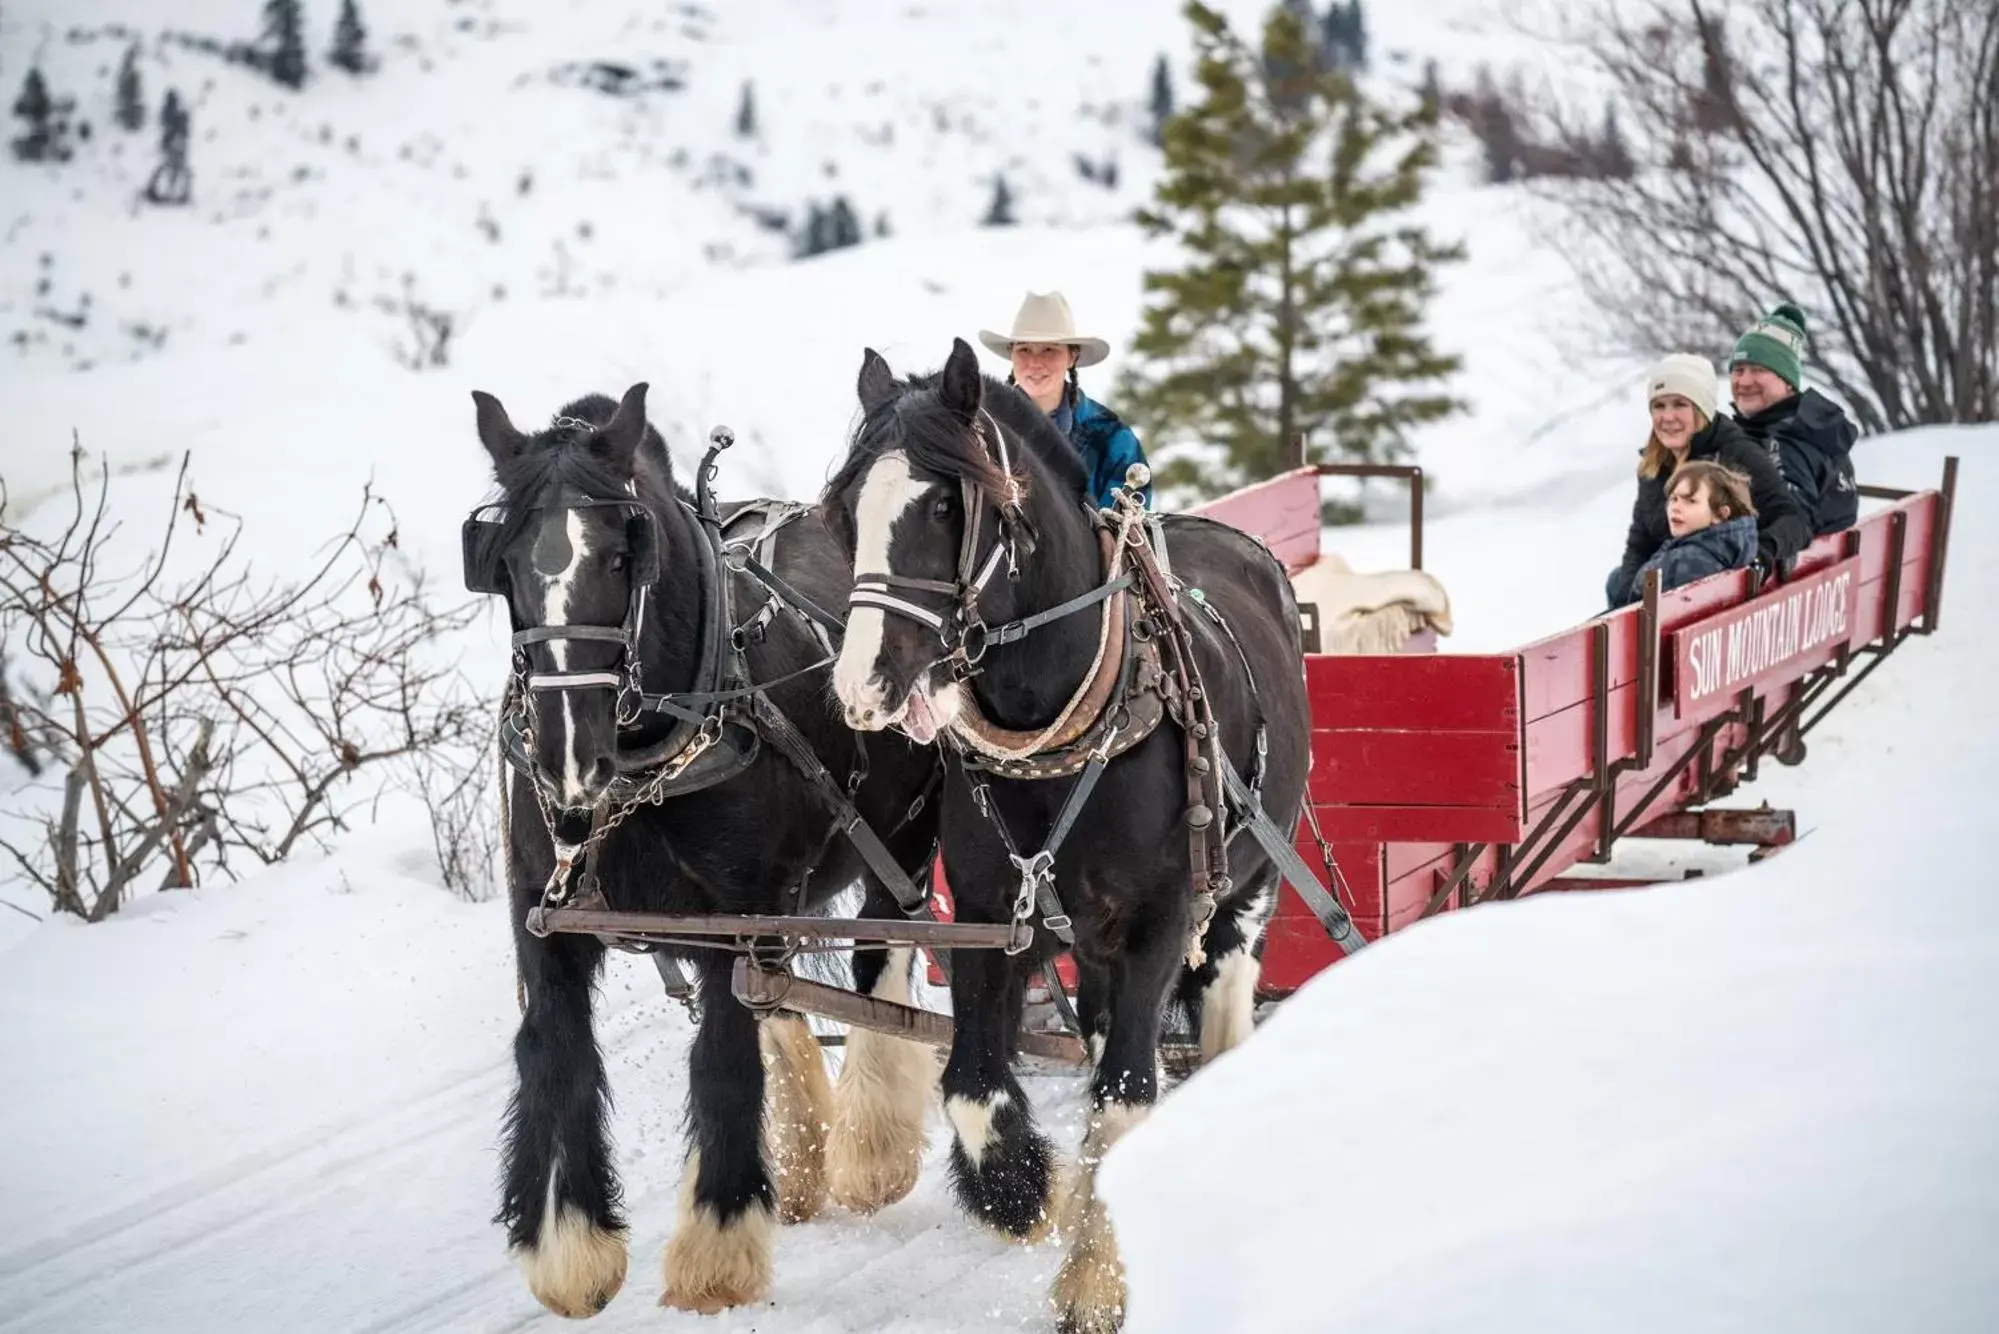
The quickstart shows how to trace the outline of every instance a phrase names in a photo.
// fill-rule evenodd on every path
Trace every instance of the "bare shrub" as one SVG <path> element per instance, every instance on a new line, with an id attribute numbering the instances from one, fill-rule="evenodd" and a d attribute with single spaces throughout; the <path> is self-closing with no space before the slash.
<path id="1" fill-rule="evenodd" d="M 1599 303 L 1635 351 L 1726 348 L 1751 319 L 1782 298 L 1801 305 L 1812 320 L 1816 368 L 1871 430 L 1999 417 L 1999 5 L 1951 0 L 1741 0 L 1724 8 L 1699 0 L 1589 0 L 1586 18 L 1569 33 L 1610 82 L 1636 169 L 1631 176 L 1555 188 L 1578 232 L 1569 250 Z"/>
<path id="2" fill-rule="evenodd" d="M 109 512 L 114 477 L 104 468 L 91 495 L 82 449 L 73 448 L 68 522 L 54 538 L 37 537 L 0 511 L 0 651 L 11 671 L 6 703 L 10 748 L 39 756 L 50 777 L 17 793 L 3 847 L 20 875 L 47 891 L 56 909 L 96 922 L 115 912 L 137 885 L 185 886 L 283 860 L 303 844 L 320 845 L 366 803 L 405 776 L 394 765 L 420 759 L 441 776 L 453 755 L 479 749 L 492 726 L 490 709 L 451 667 L 437 664 L 430 643 L 470 622 L 476 603 L 439 608 L 400 552 L 393 513 L 365 488 L 353 521 L 295 578 L 258 578 L 241 550 L 242 521 L 205 506 L 190 487 L 183 458 L 158 542 L 134 567 Z M 196 541 L 204 548 L 190 560 L 176 550 Z M 372 788 L 359 781 L 365 771 L 383 776 Z"/>

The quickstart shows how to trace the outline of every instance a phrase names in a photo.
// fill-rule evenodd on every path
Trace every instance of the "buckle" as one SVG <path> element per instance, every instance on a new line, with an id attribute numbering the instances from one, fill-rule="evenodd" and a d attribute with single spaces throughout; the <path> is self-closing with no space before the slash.
<path id="1" fill-rule="evenodd" d="M 975 668 L 982 660 L 992 643 L 992 635 L 988 626 L 981 620 L 967 616 L 961 626 L 956 657 L 968 668 Z"/>

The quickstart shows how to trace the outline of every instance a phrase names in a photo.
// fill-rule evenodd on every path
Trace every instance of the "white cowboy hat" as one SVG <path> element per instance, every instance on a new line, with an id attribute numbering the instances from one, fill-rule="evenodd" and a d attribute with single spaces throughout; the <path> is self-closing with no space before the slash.
<path id="1" fill-rule="evenodd" d="M 1102 362 L 1109 355 L 1109 345 L 1101 338 L 1078 336 L 1069 304 L 1059 291 L 1040 294 L 1028 292 L 1023 300 L 1009 334 L 1004 335 L 981 329 L 978 336 L 982 344 L 996 355 L 1010 359 L 1013 346 L 1018 343 L 1042 343 L 1068 345 L 1078 349 L 1077 367 L 1086 367 Z"/>

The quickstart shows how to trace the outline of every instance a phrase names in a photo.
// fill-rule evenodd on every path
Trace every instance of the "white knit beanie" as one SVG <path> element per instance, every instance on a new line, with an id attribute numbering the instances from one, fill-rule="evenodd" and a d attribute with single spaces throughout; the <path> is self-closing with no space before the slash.
<path id="1" fill-rule="evenodd" d="M 1646 401 L 1648 405 L 1662 394 L 1676 394 L 1684 397 L 1694 404 L 1710 422 L 1716 417 L 1718 400 L 1717 375 L 1712 363 L 1703 357 L 1691 354 L 1674 354 L 1666 357 L 1649 369 L 1646 379 Z"/>

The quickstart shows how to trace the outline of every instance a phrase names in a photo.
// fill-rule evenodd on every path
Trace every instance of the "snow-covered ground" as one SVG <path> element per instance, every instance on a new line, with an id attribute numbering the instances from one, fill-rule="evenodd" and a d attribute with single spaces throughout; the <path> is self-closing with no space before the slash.
<path id="1" fill-rule="evenodd" d="M 737 428 L 725 491 L 813 494 L 845 438 L 861 347 L 881 347 L 899 369 L 936 365 L 954 337 L 1007 322 L 1023 289 L 1058 286 L 1114 345 L 1135 330 L 1148 248 L 1123 217 L 1158 169 L 1135 129 L 1151 60 L 1186 53 L 1175 0 L 1051 8 L 1037 0 L 538 5 L 512 0 L 363 5 L 384 68 L 364 85 L 327 73 L 297 96 L 162 35 L 250 36 L 253 0 L 31 0 L 0 8 L 0 87 L 10 99 L 30 61 L 97 126 L 92 145 L 61 170 L 0 162 L 0 463 L 13 521 L 48 522 L 72 435 L 111 462 L 134 541 L 169 492 L 148 462 L 188 452 L 203 501 L 242 514 L 254 563 L 283 571 L 343 525 L 365 481 L 395 505 L 408 554 L 452 580 L 457 521 L 486 488 L 467 391 L 492 389 L 527 423 L 580 393 L 650 380 L 652 412 L 684 463 L 718 420 Z M 1622 1328 L 1656 1312 L 1741 1311 L 1764 1327 L 1865 1328 L 1887 1292 L 1911 1328 L 1993 1308 L 1957 1249 L 1996 1229 L 1961 1188 L 1994 1178 L 1989 1149 L 1953 1138 L 1996 1109 L 1972 1040 L 1995 929 L 1970 842 L 1999 743 L 1978 683 L 1999 644 L 1975 616 L 1999 589 L 1991 467 L 1968 462 L 1943 635 L 1911 646 L 1815 737 L 1809 766 L 1767 774 L 1761 794 L 1797 807 L 1812 836 L 1759 871 L 1650 896 L 1572 896 L 1449 919 L 1392 941 L 1308 991 L 1241 1055 L 1188 1089 L 1113 1162 L 1174 1160 L 1147 1191 L 1114 1168 L 1138 1282 L 1132 1329 L 1268 1320 L 1447 1328 L 1467 1310 L 1557 1328 Z M 444 895 L 416 812 L 393 802 L 334 848 L 237 885 L 142 899 L 101 927 L 0 915 L 0 1331 L 451 1331 L 555 1328 L 508 1265 L 490 1219 L 515 1007 L 505 912 Z M 1460 648 L 1504 649 L 1592 612 L 1622 536 L 1642 415 L 1631 367 L 1591 357 L 1574 288 L 1522 199 L 1450 174 L 1424 215 L 1470 248 L 1436 303 L 1439 340 L 1464 354 L 1466 413 L 1417 439 L 1436 484 L 1426 563 L 1453 591 Z M 633 1278 L 597 1328 L 1040 1330 L 1055 1250 L 1012 1248 L 973 1230 L 947 1199 L 940 1137 L 916 1195 L 871 1221 L 835 1213 L 780 1237 L 772 1305 L 703 1321 L 652 1306 L 678 1175 L 687 1027 L 646 964 L 614 959 L 599 1006 L 634 1229 Z M 194 104 L 197 207 L 182 215 L 132 206 L 153 142 L 107 127 L 122 22 L 138 29 L 149 101 L 172 83 Z M 1412 83 L 1428 55 L 1452 74 L 1523 50 L 1502 6 L 1452 0 L 1371 10 L 1381 79 Z M 799 264 L 754 216 L 842 193 L 893 234 Z M 416 374 L 396 363 L 404 273 L 414 294 L 459 316 L 449 367 Z M 1992 451 L 1992 438 L 1874 440 L 1860 454 L 1868 479 L 1929 484 L 1944 448 Z M 558 67 L 602 59 L 677 69 L 683 89 L 617 99 L 564 82 Z M 1181 1153 L 1239 1098 L 1270 1120 L 1223 1152 Z M 1338 533 L 1357 566 L 1399 565 L 1404 533 L 1391 522 Z M 489 621 L 439 649 L 498 679 L 505 625 Z M 1077 1138 L 1078 1087 L 1043 1078 L 1031 1090 L 1066 1143 Z M 972 227 L 1004 171 L 1026 225 Z M 753 80 L 762 133 L 746 142 L 730 131 L 742 81 Z M 1120 162 L 1115 190 L 1081 180 L 1074 154 Z M 1269 1308 L 1212 1305 L 1237 1280 L 1269 1293 Z M 1305 1263 L 1262 1230 L 1275 1219 L 1315 1248 Z M 1198 1198 L 1149 1238 L 1143 1212 Z M 1558 1260 L 1603 1281 L 1564 1290 Z M 333 6 L 308 3 L 317 51 Z M 1284 1279 L 1314 1281 L 1306 1309 Z M 6 903 L 46 911 L 16 884 Z M 1195 1236 L 1214 1263 L 1183 1262 Z"/>

